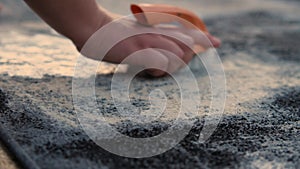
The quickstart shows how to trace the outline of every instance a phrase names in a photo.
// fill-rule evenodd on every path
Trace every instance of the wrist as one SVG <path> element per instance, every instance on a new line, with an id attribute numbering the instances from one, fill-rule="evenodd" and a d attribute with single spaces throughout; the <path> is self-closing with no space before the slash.
<path id="1" fill-rule="evenodd" d="M 80 51 L 88 39 L 97 31 L 102 27 L 108 23 L 112 21 L 113 21 L 114 17 L 113 17 L 109 14 L 108 13 L 103 11 L 99 11 L 97 15 L 90 20 L 90 21 L 86 23 L 82 26 L 77 29 L 79 31 L 75 32 L 74 31 L 74 36 L 70 38 L 76 47 L 78 51 Z"/>

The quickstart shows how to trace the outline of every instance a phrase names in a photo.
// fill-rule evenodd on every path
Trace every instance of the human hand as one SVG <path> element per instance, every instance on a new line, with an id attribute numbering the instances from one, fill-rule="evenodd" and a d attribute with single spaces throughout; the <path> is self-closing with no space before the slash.
<path id="1" fill-rule="evenodd" d="M 154 67 L 162 70 L 152 69 L 148 69 L 146 72 L 155 77 L 162 76 L 166 74 L 164 70 L 169 70 L 166 72 L 173 72 L 179 69 L 184 65 L 177 63 L 178 59 L 179 58 L 187 64 L 193 57 L 194 53 L 191 49 L 196 45 L 200 45 L 205 48 L 220 46 L 220 40 L 207 33 L 205 34 L 197 30 L 193 30 L 184 28 L 172 27 L 171 28 L 149 27 L 138 24 L 135 20 L 130 20 L 122 19 L 122 22 L 114 21 L 114 27 L 107 32 L 107 39 L 96 39 L 96 42 L 104 42 L 113 36 L 120 35 L 125 31 L 138 32 L 156 32 L 153 34 L 144 34 L 128 38 L 115 45 L 105 56 L 103 59 L 108 62 L 119 64 L 132 53 L 144 49 L 148 48 L 147 52 L 143 52 L 144 55 L 135 55 L 136 58 L 129 60 L 129 64 L 143 66 L 146 68 Z M 83 47 L 91 36 L 113 21 L 121 17 L 106 10 L 98 5 L 95 0 L 86 0 L 82 1 L 66 0 L 62 1 L 58 0 L 25 0 L 26 3 L 43 19 L 54 29 L 71 40 L 80 52 Z M 93 59 L 100 60 L 99 58 L 88 56 Z"/>
<path id="2" fill-rule="evenodd" d="M 112 26 L 108 26 L 112 29 L 107 29 L 105 33 L 108 37 L 103 39 L 100 38 L 96 40 L 102 41 L 109 38 L 109 35 L 114 36 L 125 34 L 124 32 L 150 32 L 150 33 L 133 36 L 123 40 L 110 49 L 110 51 L 106 54 L 102 60 L 108 62 L 117 64 L 121 63 L 126 59 L 127 64 L 142 66 L 146 68 L 146 72 L 152 76 L 157 77 L 165 75 L 167 72 L 171 73 L 176 71 L 190 62 L 194 55 L 192 48 L 196 45 L 199 45 L 206 49 L 212 47 L 219 47 L 221 42 L 215 37 L 207 33 L 206 34 L 198 30 L 175 27 L 150 27 L 139 24 L 134 20 L 125 18 L 114 22 Z M 138 55 L 134 55 L 130 58 L 127 56 L 144 49 L 148 49 Z M 179 57 L 183 62 L 178 62 L 178 59 L 173 57 Z M 93 59 L 97 59 L 99 58 L 91 57 Z M 158 69 L 153 69 L 154 67 Z"/>

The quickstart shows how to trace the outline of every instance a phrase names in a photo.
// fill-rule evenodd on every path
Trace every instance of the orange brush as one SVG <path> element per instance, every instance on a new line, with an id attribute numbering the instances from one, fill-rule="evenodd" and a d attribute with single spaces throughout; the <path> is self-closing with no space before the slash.
<path id="1" fill-rule="evenodd" d="M 202 20 L 196 15 L 190 11 L 185 9 L 174 6 L 162 4 L 132 4 L 131 6 L 131 10 L 133 14 L 144 14 L 138 16 L 137 19 L 141 24 L 155 25 L 156 24 L 167 23 L 176 21 L 180 23 L 189 28 L 191 28 L 191 24 L 186 24 L 186 22 L 182 22 L 182 20 L 177 18 L 178 17 L 188 21 L 198 28 L 204 32 L 208 32 L 206 26 Z M 178 16 L 176 17 L 170 17 L 162 15 L 156 16 L 155 13 L 163 13 Z M 147 12 L 151 13 L 152 12 L 154 14 L 147 14 Z"/>
<path id="2" fill-rule="evenodd" d="M 146 25 L 153 25 L 165 23 L 178 22 L 182 24 L 184 26 L 188 28 L 195 29 L 196 26 L 198 28 L 205 33 L 208 33 L 208 31 L 205 24 L 197 15 L 190 11 L 182 8 L 170 5 L 160 4 L 132 4 L 131 6 L 131 10 L 133 14 L 138 14 L 140 15 L 135 15 L 136 18 L 139 23 Z M 194 48 L 195 52 L 202 52 L 206 50 L 202 47 L 198 45 L 197 44 Z M 169 15 L 162 15 L 159 13 L 169 14 Z M 177 17 L 173 17 L 169 16 L 170 15 L 178 16 Z M 189 24 L 188 22 L 192 23 L 193 24 Z"/>

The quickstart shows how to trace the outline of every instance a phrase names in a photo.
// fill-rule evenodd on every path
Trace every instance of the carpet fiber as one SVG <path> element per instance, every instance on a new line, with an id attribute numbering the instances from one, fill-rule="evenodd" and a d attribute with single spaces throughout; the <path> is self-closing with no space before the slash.
<path id="1" fill-rule="evenodd" d="M 188 136 L 175 147 L 163 154 L 154 157 L 142 159 L 133 159 L 116 156 L 104 150 L 91 141 L 81 128 L 72 105 L 72 77 L 46 75 L 42 78 L 29 78 L 18 76 L 0 75 L 0 120 L 1 124 L 0 135 L 2 140 L 12 154 L 14 154 L 24 168 L 60 169 L 103 168 L 115 169 L 120 168 L 191 168 L 266 168 L 270 167 L 289 168 L 297 168 L 300 164 L 300 71 L 300 41 L 300 21 L 286 18 L 264 11 L 256 11 L 233 16 L 220 17 L 208 20 L 209 29 L 223 40 L 223 45 L 219 52 L 222 58 L 227 79 L 227 91 L 228 95 L 224 116 L 217 129 L 209 140 L 205 144 L 197 142 L 203 123 L 202 116 L 198 118 Z M 110 121 L 115 126 L 124 134 L 135 137 L 143 137 L 156 135 L 165 130 L 170 126 L 173 119 L 169 117 L 143 126 L 127 121 Z M 116 116 L 114 106 L 110 104 L 112 100 L 105 95 L 109 93 L 111 74 L 97 75 L 96 84 L 97 98 L 99 106 L 103 113 L 112 118 Z M 200 111 L 207 111 L 210 99 L 208 78 L 205 73 L 197 78 L 202 87 L 201 98 L 203 102 Z M 132 85 L 133 91 L 133 95 L 137 96 L 146 87 L 145 83 L 154 80 L 141 77 L 136 79 Z M 148 108 L 150 104 L 144 99 L 133 99 L 133 105 L 137 107 Z M 156 81 L 159 83 L 166 83 L 173 82 L 171 78 L 166 77 Z"/>

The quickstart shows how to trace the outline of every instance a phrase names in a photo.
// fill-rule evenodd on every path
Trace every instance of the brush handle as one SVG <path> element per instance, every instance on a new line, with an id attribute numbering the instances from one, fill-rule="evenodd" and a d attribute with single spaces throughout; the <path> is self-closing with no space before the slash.
<path id="1" fill-rule="evenodd" d="M 199 29 L 204 32 L 208 32 L 208 31 L 204 22 L 196 15 L 192 12 L 183 8 L 178 7 L 170 5 L 160 4 L 132 4 L 131 6 L 131 10 L 133 14 L 138 14 L 140 15 L 135 15 L 136 18 L 139 23 L 147 25 L 154 25 L 163 23 L 178 22 L 182 24 L 184 26 L 188 28 L 195 28 L 195 26 Z M 159 13 L 170 14 L 168 15 L 162 15 Z M 169 15 L 173 15 L 178 17 L 173 17 Z"/>

